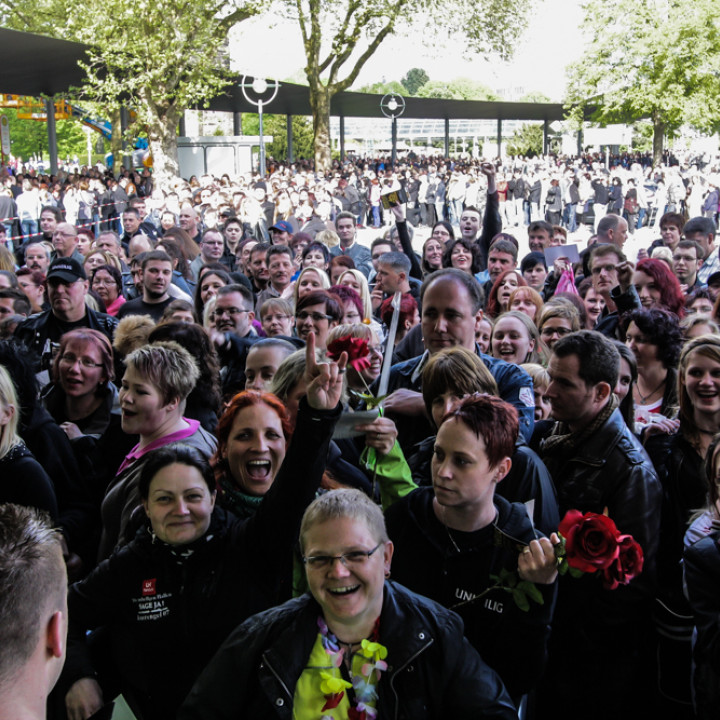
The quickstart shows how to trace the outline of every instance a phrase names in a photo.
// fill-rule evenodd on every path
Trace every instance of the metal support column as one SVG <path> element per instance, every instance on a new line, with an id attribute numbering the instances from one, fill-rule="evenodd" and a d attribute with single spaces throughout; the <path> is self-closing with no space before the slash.
<path id="1" fill-rule="evenodd" d="M 497 158 L 501 157 L 502 137 L 502 119 L 498 117 L 497 122 Z"/>
<path id="2" fill-rule="evenodd" d="M 445 118 L 444 123 L 444 153 L 446 158 L 449 157 L 450 133 L 450 123 L 449 118 Z"/>
<path id="3" fill-rule="evenodd" d="M 57 162 L 58 158 L 57 141 L 56 131 L 55 110 L 54 101 L 52 97 L 45 100 L 46 110 L 47 125 L 48 141 L 48 145 L 50 160 L 50 173 L 55 176 L 58 171 L 58 166 Z"/>
<path id="4" fill-rule="evenodd" d="M 578 128 L 577 137 L 577 152 L 578 156 L 582 155 L 583 149 L 584 140 L 583 133 L 583 126 L 582 121 L 579 130 Z"/>
<path id="5" fill-rule="evenodd" d="M 392 137 L 392 143 L 391 162 L 394 169 L 397 162 L 397 118 L 393 116 L 392 123 L 391 131 Z"/>
<path id="6" fill-rule="evenodd" d="M 187 135 L 186 127 L 185 114 L 183 113 L 180 118 L 178 125 L 179 125 L 178 130 L 180 137 L 186 137 Z"/>
<path id="7" fill-rule="evenodd" d="M 344 162 L 345 158 L 345 119 L 343 115 L 340 115 L 339 121 L 340 145 L 340 163 Z"/>
<path id="8" fill-rule="evenodd" d="M 289 163 L 294 162 L 293 136 L 292 121 L 292 115 L 287 114 L 286 117 L 287 146 L 287 159 Z"/>
<path id="9" fill-rule="evenodd" d="M 129 125 L 129 113 L 126 107 L 122 106 L 120 112 L 121 123 L 122 153 L 122 166 L 127 169 L 131 169 L 131 158 L 128 154 L 128 142 L 126 138 L 126 132 Z"/>
<path id="10" fill-rule="evenodd" d="M 549 122 L 547 118 L 546 118 L 543 125 L 543 154 L 547 155 L 549 151 L 549 142 L 548 138 L 549 130 Z"/>
<path id="11" fill-rule="evenodd" d="M 238 136 L 242 136 L 243 132 L 242 131 L 242 112 L 233 112 L 233 135 L 237 137 Z"/>

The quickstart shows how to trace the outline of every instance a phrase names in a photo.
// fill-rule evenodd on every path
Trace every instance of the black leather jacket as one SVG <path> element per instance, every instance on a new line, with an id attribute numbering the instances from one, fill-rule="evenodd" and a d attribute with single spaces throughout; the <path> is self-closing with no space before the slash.
<path id="1" fill-rule="evenodd" d="M 571 453 L 564 449 L 554 454 L 545 453 L 541 442 L 539 453 L 551 474 L 556 488 L 561 519 L 570 508 L 586 512 L 604 513 L 605 507 L 621 533 L 631 534 L 643 549 L 645 561 L 642 574 L 628 586 L 612 591 L 612 598 L 619 599 L 628 595 L 653 596 L 655 576 L 655 563 L 659 539 L 661 507 L 661 487 L 653 465 L 641 444 L 626 426 L 620 411 L 616 409 L 601 428 L 589 439 Z"/>
<path id="2" fill-rule="evenodd" d="M 80 327 L 98 330 L 112 342 L 114 333 L 118 323 L 117 319 L 109 315 L 95 311 L 87 306 L 84 322 L 76 324 L 67 324 L 57 319 L 50 309 L 31 316 L 19 324 L 15 332 L 15 337 L 22 341 L 34 352 L 37 365 L 36 370 L 48 370 L 52 363 L 52 344 L 59 343 L 61 338 L 64 333 L 76 327 Z"/>
<path id="3" fill-rule="evenodd" d="M 445 718 L 498 718 L 517 720 L 517 713 L 500 680 L 463 637 L 463 623 L 457 615 L 389 580 L 385 584 L 379 636 L 388 651 L 388 669 L 378 684 L 377 716 L 385 720 Z M 249 619 L 231 635 L 197 682 L 178 715 L 178 720 L 235 720 L 239 718 L 292 720 L 295 685 L 304 669 L 318 632 L 317 624 L 320 608 L 311 596 L 306 595 Z"/>

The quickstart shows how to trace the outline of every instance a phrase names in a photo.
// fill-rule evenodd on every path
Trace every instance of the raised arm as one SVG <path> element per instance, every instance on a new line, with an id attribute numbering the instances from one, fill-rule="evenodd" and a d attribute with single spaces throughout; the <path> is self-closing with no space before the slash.
<path id="1" fill-rule="evenodd" d="M 407 228 L 406 213 L 406 205 L 405 203 L 390 207 L 396 219 L 396 225 L 398 232 L 398 237 L 401 243 L 404 253 L 409 257 L 411 263 L 410 276 L 417 279 L 422 280 L 423 276 L 422 269 L 418 261 L 417 256 L 413 249 L 409 233 Z"/>

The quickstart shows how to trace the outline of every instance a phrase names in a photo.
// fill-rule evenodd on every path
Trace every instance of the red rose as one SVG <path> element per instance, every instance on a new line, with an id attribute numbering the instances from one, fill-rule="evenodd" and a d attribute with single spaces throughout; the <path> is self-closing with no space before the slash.
<path id="1" fill-rule="evenodd" d="M 618 539 L 620 535 L 613 521 L 604 515 L 589 513 L 582 514 L 577 510 L 569 510 L 559 525 L 559 531 L 565 539 L 566 547 L 566 557 L 569 566 L 584 572 L 593 572 L 607 568 L 619 556 Z"/>
<path id="2" fill-rule="evenodd" d="M 617 559 L 612 562 L 602 573 L 603 585 L 607 590 L 614 590 L 621 584 L 626 585 L 633 579 L 642 572 L 644 558 L 641 546 L 629 535 L 621 535 L 618 539 L 619 554 Z"/>
<path id="3" fill-rule="evenodd" d="M 342 352 L 346 352 L 348 357 L 348 364 L 359 373 L 370 366 L 368 342 L 364 339 L 348 336 L 337 339 L 327 345 L 327 356 L 333 360 L 338 360 Z"/>

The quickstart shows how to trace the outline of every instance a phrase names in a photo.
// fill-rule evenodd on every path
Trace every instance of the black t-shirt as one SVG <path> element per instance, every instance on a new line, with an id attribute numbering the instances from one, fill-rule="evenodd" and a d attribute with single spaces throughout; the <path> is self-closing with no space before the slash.
<path id="1" fill-rule="evenodd" d="M 121 306 L 116 316 L 118 320 L 131 315 L 149 315 L 156 323 L 160 321 L 165 309 L 175 298 L 170 296 L 166 299 L 157 303 L 146 303 L 142 297 L 136 298 L 127 302 Z"/>

